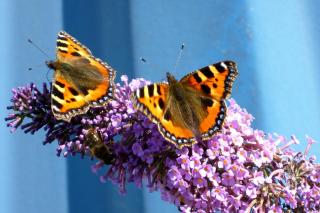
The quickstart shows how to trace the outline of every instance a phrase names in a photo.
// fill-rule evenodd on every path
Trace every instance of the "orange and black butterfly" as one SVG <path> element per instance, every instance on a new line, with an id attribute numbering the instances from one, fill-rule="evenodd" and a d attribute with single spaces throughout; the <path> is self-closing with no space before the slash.
<path id="1" fill-rule="evenodd" d="M 191 145 L 200 140 L 208 140 L 221 129 L 226 115 L 227 108 L 224 100 L 230 96 L 233 83 L 238 74 L 237 68 L 235 63 L 231 61 L 224 61 L 204 67 L 189 74 L 178 81 L 168 72 L 167 77 L 168 83 L 156 83 L 145 86 L 137 90 L 132 94 L 132 98 L 135 108 L 147 115 L 154 123 L 158 124 L 158 129 L 165 139 L 180 148 L 184 146 Z"/>
<path id="2" fill-rule="evenodd" d="M 51 105 L 52 111 L 56 119 L 63 120 L 70 122 L 71 118 L 77 115 L 86 113 L 90 107 L 101 106 L 105 105 L 109 100 L 113 99 L 115 71 L 107 64 L 92 55 L 89 49 L 83 45 L 74 38 L 65 32 L 62 31 L 58 33 L 57 46 L 56 61 L 50 61 L 46 62 L 49 68 L 54 69 L 54 79 L 52 84 Z"/>

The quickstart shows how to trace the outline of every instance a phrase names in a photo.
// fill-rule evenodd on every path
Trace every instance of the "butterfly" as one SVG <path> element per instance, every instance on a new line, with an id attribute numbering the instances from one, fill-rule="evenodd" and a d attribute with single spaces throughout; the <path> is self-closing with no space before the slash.
<path id="1" fill-rule="evenodd" d="M 114 80 L 116 72 L 107 64 L 99 59 L 94 57 L 89 49 L 83 45 L 74 38 L 65 32 L 62 31 L 58 33 L 56 53 L 57 61 L 47 61 L 46 63 L 48 67 L 54 70 L 54 79 L 52 84 L 51 99 L 51 109 L 56 119 L 70 122 L 71 118 L 77 115 L 86 113 L 90 107 L 93 107 L 106 105 L 107 102 L 113 98 L 114 88 Z"/>
<path id="2" fill-rule="evenodd" d="M 233 83 L 238 74 L 236 63 L 229 61 L 225 61 L 207 66 L 197 70 L 187 75 L 178 82 L 171 73 L 167 73 L 167 77 L 168 83 L 156 83 L 145 86 L 134 91 L 131 96 L 135 109 L 142 112 L 158 125 L 159 131 L 166 140 L 174 144 L 179 148 L 192 145 L 198 141 L 211 139 L 214 134 L 221 130 L 226 114 L 227 108 L 224 100 L 230 96 Z"/>

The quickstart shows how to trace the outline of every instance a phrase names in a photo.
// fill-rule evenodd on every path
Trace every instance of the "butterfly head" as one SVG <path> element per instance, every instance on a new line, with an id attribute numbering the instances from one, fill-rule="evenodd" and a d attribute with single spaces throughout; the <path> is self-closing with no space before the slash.
<path id="1" fill-rule="evenodd" d="M 167 80 L 170 86 L 171 83 L 171 85 L 177 83 L 178 82 L 173 75 L 168 72 L 166 73 L 167 77 Z"/>
<path id="2" fill-rule="evenodd" d="M 46 65 L 51 69 L 56 69 L 57 65 L 57 62 L 52 60 L 48 61 L 46 61 Z"/>

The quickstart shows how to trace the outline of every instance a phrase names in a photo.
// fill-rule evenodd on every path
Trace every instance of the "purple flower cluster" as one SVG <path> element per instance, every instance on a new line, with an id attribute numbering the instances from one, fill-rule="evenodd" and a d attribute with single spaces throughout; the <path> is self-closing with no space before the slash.
<path id="1" fill-rule="evenodd" d="M 18 126 L 22 125 L 21 129 L 23 129 L 26 133 L 30 132 L 33 134 L 42 127 L 48 123 L 44 120 L 51 116 L 50 107 L 50 102 L 46 101 L 50 98 L 50 92 L 47 88 L 46 84 L 43 85 L 43 92 L 40 92 L 35 85 L 32 83 L 24 87 L 20 87 L 12 90 L 13 96 L 11 100 L 12 106 L 7 107 L 8 110 L 13 110 L 14 113 L 9 114 L 5 120 L 10 121 L 7 126 L 11 127 L 11 132 L 15 131 Z M 29 118 L 34 122 L 28 123 L 23 125 L 22 124 L 25 118 Z"/>
<path id="2" fill-rule="evenodd" d="M 50 93 L 45 84 L 41 93 L 33 84 L 13 90 L 12 106 L 7 109 L 14 111 L 7 117 L 8 125 L 14 130 L 20 126 L 26 132 L 34 133 L 42 127 L 47 132 L 44 144 L 58 140 L 57 152 L 66 156 L 80 154 L 84 157 L 88 156 L 99 160 L 92 168 L 96 173 L 107 166 L 101 177 L 101 181 L 110 180 L 119 186 L 121 192 L 125 192 L 125 186 L 127 182 L 133 182 L 140 188 L 145 181 L 150 191 L 160 191 L 163 200 L 173 203 L 183 212 L 293 212 L 299 212 L 320 211 L 320 169 L 319 164 L 315 163 L 315 157 L 307 158 L 308 150 L 315 141 L 307 136 L 307 147 L 304 153 L 296 152 L 290 149 L 290 145 L 300 142 L 293 136 L 289 139 L 279 135 L 266 134 L 262 131 L 253 129 L 251 125 L 253 118 L 246 110 L 240 108 L 234 100 L 230 99 L 227 115 L 221 132 L 211 139 L 192 146 L 179 149 L 164 140 L 154 123 L 133 108 L 130 98 L 131 92 L 140 87 L 149 83 L 142 79 L 135 79 L 129 83 L 126 76 L 121 76 L 122 85 L 116 83 L 115 98 L 106 107 L 92 108 L 86 114 L 74 117 L 70 123 L 55 120 L 50 110 Z"/>

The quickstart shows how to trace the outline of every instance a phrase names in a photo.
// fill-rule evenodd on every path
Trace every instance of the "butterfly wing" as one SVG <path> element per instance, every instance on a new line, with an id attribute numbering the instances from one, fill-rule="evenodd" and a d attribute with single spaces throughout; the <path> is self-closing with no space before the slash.
<path id="1" fill-rule="evenodd" d="M 211 138 L 215 133 L 221 129 L 223 122 L 225 118 L 227 109 L 225 104 L 224 99 L 229 97 L 231 93 L 233 83 L 238 74 L 237 68 L 235 63 L 231 61 L 224 61 L 204 67 L 189 74 L 183 78 L 179 81 L 187 88 L 192 91 L 197 91 L 193 95 L 200 99 L 202 107 L 203 108 L 199 110 L 203 110 L 206 112 L 206 116 L 201 120 L 200 125 L 200 131 L 202 135 L 202 139 L 205 140 Z"/>
<path id="2" fill-rule="evenodd" d="M 64 32 L 59 32 L 57 40 L 57 59 L 52 92 L 52 110 L 56 118 L 64 120 L 69 122 L 73 116 L 80 114 L 86 113 L 91 106 L 101 106 L 106 104 L 113 96 L 115 71 L 110 66 L 99 59 L 92 56 L 90 50 L 68 34 Z"/>
<path id="3" fill-rule="evenodd" d="M 196 142 L 190 129 L 188 129 L 175 124 L 173 121 L 172 116 L 167 108 L 168 94 L 169 84 L 160 83 L 158 84 L 151 84 L 143 87 L 135 91 L 132 95 L 132 99 L 134 107 L 138 110 L 142 112 L 151 120 L 158 125 L 159 130 L 165 139 L 179 147 L 190 145 Z"/>
<path id="4" fill-rule="evenodd" d="M 233 83 L 238 74 L 236 63 L 231 61 L 224 61 L 218 63 L 207 66 L 193 72 L 182 78 L 180 82 L 185 85 L 193 88 L 205 95 L 213 98 L 217 100 L 225 99 L 229 97 L 231 93 Z"/>
<path id="5" fill-rule="evenodd" d="M 85 46 L 78 41 L 73 37 L 67 33 L 63 31 L 61 31 L 58 33 L 57 42 L 57 58 L 59 61 L 63 61 L 65 58 L 66 60 L 72 58 L 70 59 L 74 58 L 71 56 L 77 56 L 81 55 L 85 57 L 89 57 L 93 55 L 92 54 L 90 50 Z"/>
<path id="6" fill-rule="evenodd" d="M 216 133 L 221 130 L 226 114 L 227 109 L 224 101 L 223 100 L 217 101 L 216 100 L 205 97 L 201 97 L 202 108 L 206 113 L 207 111 L 207 116 L 203 118 L 200 123 L 200 127 L 199 127 L 202 139 L 203 140 L 207 140 L 211 138 Z"/>

